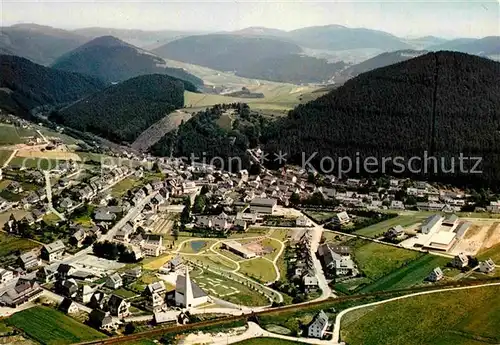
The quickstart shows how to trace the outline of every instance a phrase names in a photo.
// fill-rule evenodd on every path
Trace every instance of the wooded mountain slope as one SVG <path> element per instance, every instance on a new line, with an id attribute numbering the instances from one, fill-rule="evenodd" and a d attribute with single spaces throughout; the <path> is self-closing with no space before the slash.
<path id="1" fill-rule="evenodd" d="M 0 88 L 3 88 L 0 106 L 16 114 L 26 116 L 27 111 L 35 107 L 48 104 L 52 105 L 60 103 L 72 102 L 102 89 L 105 87 L 104 83 L 94 78 L 74 73 L 57 70 L 39 65 L 21 57 L 4 55 L 0 55 Z"/>
<path id="2" fill-rule="evenodd" d="M 458 157 L 461 152 L 466 156 L 483 156 L 482 174 L 460 176 L 466 181 L 491 183 L 500 178 L 500 64 L 491 60 L 460 53 L 446 52 L 428 54 L 403 62 L 362 74 L 336 90 L 308 104 L 300 105 L 285 118 L 278 121 L 266 130 L 262 138 L 267 152 L 277 152 L 281 150 L 288 153 L 289 161 L 302 162 L 302 152 L 307 157 L 317 151 L 316 164 L 323 157 L 349 156 L 354 160 L 358 151 L 360 156 L 391 157 L 402 156 L 408 159 L 415 155 L 422 157 L 425 150 L 438 157 Z M 447 168 L 451 165 L 448 159 Z"/>
<path id="3" fill-rule="evenodd" d="M 96 77 L 108 83 L 114 82 L 118 82 L 141 75 L 150 74 L 164 74 L 187 81 L 194 85 L 199 86 L 203 86 L 203 81 L 181 69 L 167 67 L 165 61 L 159 57 L 153 54 L 133 46 L 114 37 L 110 36 L 103 36 L 97 38 L 70 52 L 61 57 L 51 67 L 62 70 L 76 72 Z"/>
<path id="4" fill-rule="evenodd" d="M 155 74 L 136 77 L 110 87 L 103 91 L 86 98 L 62 110 L 51 115 L 50 119 L 81 131 L 94 133 L 116 142 L 124 141 L 131 142 L 138 137 L 140 133 L 175 109 L 183 107 L 184 103 L 184 82 L 166 75 L 159 75 Z"/>

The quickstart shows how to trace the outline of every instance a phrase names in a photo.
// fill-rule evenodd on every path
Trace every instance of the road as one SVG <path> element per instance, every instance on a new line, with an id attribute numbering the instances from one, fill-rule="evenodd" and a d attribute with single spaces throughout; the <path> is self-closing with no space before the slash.
<path id="1" fill-rule="evenodd" d="M 48 210 L 58 216 L 61 220 L 65 220 L 65 216 L 60 213 L 53 207 L 52 198 L 52 188 L 50 179 L 50 175 L 49 171 L 43 169 L 43 173 L 45 178 L 46 189 Z"/>
<path id="2" fill-rule="evenodd" d="M 127 214 L 123 217 L 104 235 L 96 242 L 103 242 L 107 240 L 111 240 L 115 235 L 118 230 L 122 227 L 130 220 L 138 215 L 142 210 L 146 204 L 150 202 L 153 197 L 158 193 L 154 192 L 145 198 L 137 205 L 131 208 Z M 84 256 L 92 253 L 93 247 L 94 246 L 90 246 L 70 256 L 65 258 L 60 262 L 63 263 L 70 264 L 78 261 Z"/>
<path id="3" fill-rule="evenodd" d="M 346 309 L 339 313 L 336 318 L 335 321 L 332 340 L 334 344 L 339 343 L 340 339 L 340 335 L 341 323 L 342 317 L 349 312 L 367 307 L 379 305 L 394 301 L 425 295 L 443 292 L 450 291 L 454 291 L 472 289 L 491 286 L 500 286 L 500 283 L 491 283 L 487 284 L 484 284 L 472 286 L 459 287 L 453 288 L 448 288 L 436 290 L 426 291 L 415 293 L 393 298 L 381 301 L 371 303 L 357 306 Z"/>
<path id="4" fill-rule="evenodd" d="M 14 151 L 13 149 L 13 151 L 9 157 L 4 163 L 2 167 L 2 168 L 6 168 L 10 162 L 16 155 L 18 151 L 16 148 Z"/>

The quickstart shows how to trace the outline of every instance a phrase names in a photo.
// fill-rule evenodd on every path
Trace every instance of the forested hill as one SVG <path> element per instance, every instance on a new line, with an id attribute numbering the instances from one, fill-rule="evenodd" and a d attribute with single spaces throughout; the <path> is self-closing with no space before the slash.
<path id="1" fill-rule="evenodd" d="M 94 78 L 74 73 L 56 70 L 36 64 L 24 58 L 6 55 L 0 55 L 0 107 L 19 115 L 26 116 L 29 110 L 35 107 L 48 104 L 51 105 L 62 103 L 72 102 L 102 89 L 105 87 L 104 83 Z"/>
<path id="2" fill-rule="evenodd" d="M 317 158 L 344 156 L 355 157 L 358 151 L 361 156 L 390 157 L 402 156 L 408 159 L 413 155 L 422 156 L 424 151 L 437 156 L 458 157 L 460 152 L 467 156 L 483 156 L 483 174 L 462 176 L 465 181 L 491 183 L 500 179 L 500 63 L 463 53 L 439 52 L 424 55 L 410 60 L 362 74 L 336 90 L 310 103 L 299 106 L 285 118 L 277 122 L 265 132 L 261 138 L 267 152 L 277 152 L 281 150 L 288 154 L 289 161 L 302 162 L 302 151 L 306 156 L 318 152 Z"/>
<path id="3" fill-rule="evenodd" d="M 182 69 L 167 67 L 166 62 L 161 58 L 151 53 L 138 48 L 111 36 L 102 36 L 95 39 L 62 56 L 54 63 L 52 67 L 62 70 L 76 72 L 96 77 L 108 83 L 118 82 L 141 75 L 152 74 L 164 74 L 187 81 L 192 84 L 198 87 L 202 86 L 203 82 L 200 78 L 188 73 Z"/>
<path id="4" fill-rule="evenodd" d="M 349 67 L 342 71 L 343 76 L 353 77 L 366 72 L 379 68 L 387 66 L 411 59 L 424 54 L 428 53 L 427 51 L 411 50 L 401 50 L 399 51 L 389 52 L 385 52 L 367 60 L 355 65 Z"/>
<path id="5" fill-rule="evenodd" d="M 257 61 L 262 59 L 290 54 L 296 54 L 302 51 L 300 47 L 295 44 L 279 40 L 275 38 L 253 37 L 248 37 L 236 35 L 215 34 L 185 37 L 168 43 L 154 50 L 155 53 L 165 58 L 191 63 L 223 71 L 236 71 Z"/>
<path id="6" fill-rule="evenodd" d="M 174 110 L 184 106 L 184 81 L 165 75 L 154 74 L 136 77 L 110 87 L 103 91 L 88 97 L 60 111 L 51 114 L 50 119 L 78 130 L 96 134 L 116 142 L 132 142 L 147 128 Z"/>

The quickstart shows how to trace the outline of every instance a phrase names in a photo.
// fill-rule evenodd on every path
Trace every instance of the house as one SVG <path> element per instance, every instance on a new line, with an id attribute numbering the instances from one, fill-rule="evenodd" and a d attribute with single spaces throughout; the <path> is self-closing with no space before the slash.
<path id="1" fill-rule="evenodd" d="M 32 251 L 28 252 L 20 255 L 18 262 L 21 267 L 26 270 L 37 267 L 41 264 L 41 261 L 37 255 Z"/>
<path id="2" fill-rule="evenodd" d="M 64 296 L 71 298 L 76 298 L 78 293 L 78 285 L 77 283 L 74 279 L 70 278 L 72 279 L 60 280 L 56 281 L 55 287 L 57 292 Z"/>
<path id="3" fill-rule="evenodd" d="M 296 219 L 296 226 L 299 227 L 309 227 L 313 225 L 311 220 L 305 216 L 301 216 Z"/>
<path id="4" fill-rule="evenodd" d="M 75 231 L 70 239 L 70 243 L 75 246 L 79 248 L 83 246 L 84 241 L 87 236 L 85 230 L 82 228 L 81 228 L 76 231 Z"/>
<path id="5" fill-rule="evenodd" d="M 66 211 L 66 210 L 71 209 L 74 205 L 74 203 L 70 198 L 66 197 L 67 198 L 63 198 L 59 204 L 59 207 Z"/>
<path id="6" fill-rule="evenodd" d="M 173 259 L 169 260 L 167 263 L 166 262 L 160 270 L 161 273 L 166 273 L 175 272 L 185 267 L 182 258 L 178 255 L 176 255 Z"/>
<path id="7" fill-rule="evenodd" d="M 401 225 L 397 225 L 393 227 L 392 227 L 386 232 L 384 234 L 384 238 L 391 241 L 399 240 L 403 239 L 405 235 L 404 229 Z"/>
<path id="8" fill-rule="evenodd" d="M 58 309 L 64 313 L 69 314 L 73 314 L 78 312 L 79 310 L 79 308 L 77 304 L 70 299 L 65 297 L 58 307 Z"/>
<path id="9" fill-rule="evenodd" d="M 14 308 L 22 304 L 35 299 L 39 297 L 43 292 L 43 290 L 36 281 L 28 280 L 20 277 L 14 286 L 2 292 L 0 296 L 0 304 Z"/>
<path id="10" fill-rule="evenodd" d="M 51 263 L 57 260 L 61 260 L 65 250 L 65 246 L 61 240 L 57 240 L 57 241 L 47 244 L 42 247 L 41 254 L 42 259 L 43 259 Z"/>
<path id="11" fill-rule="evenodd" d="M 318 249 L 318 253 L 325 268 L 325 272 L 330 276 L 335 276 L 339 277 L 344 276 L 352 276 L 358 273 L 356 269 L 355 264 L 350 255 L 350 248 L 345 246 L 333 246 L 327 243 L 321 245 Z"/>
<path id="12" fill-rule="evenodd" d="M 491 258 L 490 259 L 480 262 L 479 269 L 480 272 L 485 273 L 493 273 L 495 270 L 495 264 Z"/>
<path id="13" fill-rule="evenodd" d="M 143 244 L 141 245 L 141 249 L 144 255 L 149 256 L 157 257 L 158 256 L 162 253 L 163 249 L 163 237 L 159 235 L 148 235 L 145 240 Z"/>
<path id="14" fill-rule="evenodd" d="M 12 271 L 1 268 L 0 269 L 0 284 L 3 285 L 13 280 L 14 279 L 14 275 Z"/>
<path id="15" fill-rule="evenodd" d="M 95 291 L 90 299 L 88 306 L 93 309 L 103 309 L 106 305 L 108 298 L 108 297 L 104 292 L 100 291 Z"/>
<path id="16" fill-rule="evenodd" d="M 109 312 L 106 312 L 102 310 L 98 309 L 94 309 L 89 315 L 89 324 L 95 328 L 103 330 L 110 331 L 115 329 L 119 326 L 118 325 L 113 319 Z"/>
<path id="17" fill-rule="evenodd" d="M 436 282 L 441 280 L 444 276 L 442 271 L 440 267 L 437 267 L 433 269 L 433 270 L 430 274 L 427 279 L 432 282 Z"/>
<path id="18" fill-rule="evenodd" d="M 124 226 L 117 231 L 114 237 L 117 240 L 123 242 L 127 242 L 130 240 L 130 236 L 134 233 L 134 228 L 130 223 L 126 223 Z"/>
<path id="19" fill-rule="evenodd" d="M 57 268 L 55 273 L 56 277 L 56 279 L 60 280 L 64 280 L 69 278 L 72 272 L 75 270 L 74 267 L 68 264 L 62 263 L 63 264 L 59 264 Z"/>
<path id="20" fill-rule="evenodd" d="M 304 292 L 308 293 L 314 291 L 316 291 L 318 288 L 318 281 L 317 277 L 313 274 L 307 274 L 302 277 L 302 281 L 304 290 Z"/>
<path id="21" fill-rule="evenodd" d="M 111 315 L 116 316 L 119 318 L 123 318 L 129 315 L 130 314 L 129 310 L 130 306 L 130 303 L 128 302 L 123 298 L 113 294 L 109 299 L 107 305 L 107 307 Z"/>
<path id="22" fill-rule="evenodd" d="M 468 266 L 469 260 L 467 256 L 465 254 L 461 253 L 460 253 L 453 258 L 452 263 L 451 263 L 453 267 L 460 268 L 458 269 L 464 268 Z"/>
<path id="23" fill-rule="evenodd" d="M 346 211 L 342 211 L 344 212 L 337 213 L 333 219 L 334 222 L 341 225 L 346 224 L 350 222 L 350 218 Z"/>
<path id="24" fill-rule="evenodd" d="M 122 280 L 124 280 L 128 282 L 132 282 L 140 278 L 142 274 L 142 267 L 140 266 L 136 266 L 138 267 L 134 267 L 124 272 L 123 277 L 122 275 Z"/>
<path id="25" fill-rule="evenodd" d="M 94 220 L 97 222 L 113 222 L 115 219 L 116 221 L 117 215 L 114 213 L 110 212 L 107 210 L 99 210 L 94 213 Z"/>
<path id="26" fill-rule="evenodd" d="M 165 303 L 166 289 L 163 281 L 159 281 L 150 284 L 147 286 L 143 294 L 148 297 L 149 297 L 146 303 L 146 308 L 153 311 L 154 313 L 159 312 L 165 309 L 166 307 Z"/>
<path id="27" fill-rule="evenodd" d="M 117 289 L 124 285 L 122 279 L 118 273 L 115 273 L 110 276 L 107 277 L 105 282 L 105 286 L 111 289 Z"/>
<path id="28" fill-rule="evenodd" d="M 83 285 L 80 289 L 78 295 L 80 301 L 84 304 L 85 304 L 89 303 L 96 290 L 96 288 L 92 288 L 91 286 L 87 285 Z"/>
<path id="29" fill-rule="evenodd" d="M 322 339 L 324 336 L 329 323 L 329 319 L 325 312 L 322 309 L 314 318 L 308 327 L 308 337 Z"/>
<path id="30" fill-rule="evenodd" d="M 250 203 L 250 209 L 251 213 L 262 214 L 274 214 L 277 206 L 277 199 L 269 198 L 254 198 Z"/>
<path id="31" fill-rule="evenodd" d="M 404 203 L 402 201 L 396 200 L 392 200 L 390 206 L 391 209 L 400 210 L 404 210 L 405 208 Z"/>

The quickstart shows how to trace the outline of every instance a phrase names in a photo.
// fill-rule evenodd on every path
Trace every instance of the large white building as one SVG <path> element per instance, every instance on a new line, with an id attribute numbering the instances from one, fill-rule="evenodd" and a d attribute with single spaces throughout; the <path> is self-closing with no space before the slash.
<path id="1" fill-rule="evenodd" d="M 321 339 L 324 336 L 329 323 L 329 321 L 328 317 L 322 309 L 316 316 L 311 323 L 308 328 L 308 336 L 313 338 L 317 338 Z"/>
<path id="2" fill-rule="evenodd" d="M 254 198 L 250 203 L 250 210 L 252 213 L 263 214 L 272 214 L 275 212 L 277 205 L 277 200 L 272 198 Z"/>
<path id="3" fill-rule="evenodd" d="M 175 293 L 175 304 L 180 307 L 188 309 L 193 308 L 208 302 L 208 295 L 199 287 L 194 283 L 192 283 L 189 277 L 189 268 L 190 267 L 186 266 L 185 276 L 177 276 L 176 286 Z"/>

